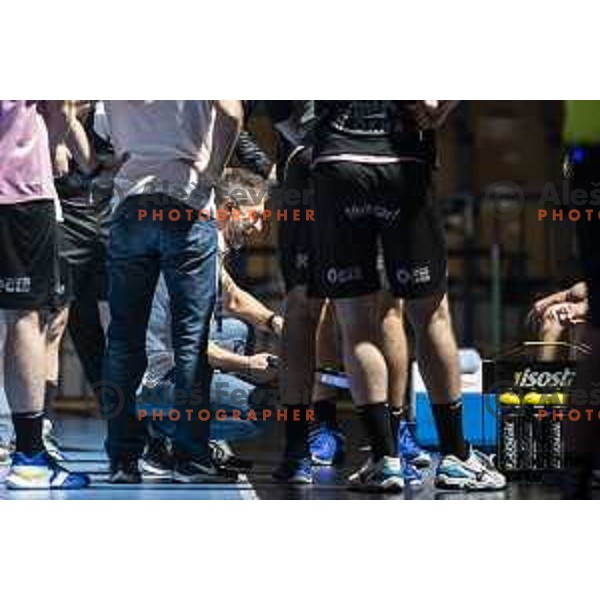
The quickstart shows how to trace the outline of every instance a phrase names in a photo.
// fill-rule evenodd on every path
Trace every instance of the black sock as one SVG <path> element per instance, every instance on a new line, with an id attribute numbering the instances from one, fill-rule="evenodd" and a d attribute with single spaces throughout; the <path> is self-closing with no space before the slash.
<path id="1" fill-rule="evenodd" d="M 395 455 L 399 454 L 398 453 L 398 435 L 401 421 L 405 420 L 405 416 L 406 412 L 404 408 L 394 408 L 390 407 L 390 421 L 393 441 L 396 450 Z"/>
<path id="2" fill-rule="evenodd" d="M 296 459 L 309 458 L 310 456 L 308 441 L 309 421 L 305 412 L 311 408 L 304 405 L 283 405 L 287 412 L 287 418 L 285 422 L 285 456 L 289 459 Z M 293 419 L 294 411 L 300 409 L 300 420 Z"/>
<path id="3" fill-rule="evenodd" d="M 15 432 L 16 442 L 16 451 L 31 456 L 44 451 L 44 447 L 42 435 L 43 429 L 43 412 L 37 412 L 35 413 L 13 413 L 12 420 Z"/>
<path id="4" fill-rule="evenodd" d="M 385 456 L 395 456 L 395 444 L 392 435 L 389 406 L 385 401 L 384 403 L 370 404 L 361 406 L 358 412 L 363 423 L 371 446 L 371 450 L 375 460 L 379 460 Z"/>
<path id="5" fill-rule="evenodd" d="M 337 421 L 337 404 L 335 398 L 328 398 L 315 402 L 314 405 L 315 415 L 317 424 L 324 424 L 336 429 L 338 428 Z"/>
<path id="6" fill-rule="evenodd" d="M 432 404 L 432 409 L 434 416 L 440 441 L 441 450 L 444 455 L 450 454 L 454 455 L 461 460 L 468 458 L 469 450 L 463 434 L 462 404 L 462 400 L 456 400 L 449 403 L 441 404 Z"/>

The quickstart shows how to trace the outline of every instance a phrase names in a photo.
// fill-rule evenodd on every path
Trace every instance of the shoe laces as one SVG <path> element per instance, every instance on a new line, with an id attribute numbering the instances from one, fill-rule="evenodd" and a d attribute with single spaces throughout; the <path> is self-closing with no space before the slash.
<path id="1" fill-rule="evenodd" d="M 422 476 L 418 469 L 414 465 L 408 461 L 403 461 L 402 470 L 402 474 L 405 479 L 412 480 L 422 480 Z"/>
<path id="2" fill-rule="evenodd" d="M 472 448 L 472 453 L 476 458 L 479 464 L 486 470 L 493 470 L 493 471 L 497 470 L 495 463 L 495 455 L 487 455 L 480 451 Z"/>

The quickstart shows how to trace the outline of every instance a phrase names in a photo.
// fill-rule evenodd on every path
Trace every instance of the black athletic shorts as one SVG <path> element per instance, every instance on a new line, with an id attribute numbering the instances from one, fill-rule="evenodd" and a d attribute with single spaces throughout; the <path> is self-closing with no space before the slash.
<path id="1" fill-rule="evenodd" d="M 579 148 L 577 153 L 578 161 L 571 161 L 570 168 L 571 190 L 585 190 L 591 199 L 589 205 L 572 207 L 577 208 L 585 215 L 585 209 L 593 208 L 592 218 L 588 220 L 582 216 L 577 222 L 577 229 L 578 245 L 580 260 L 588 290 L 590 321 L 593 327 L 600 327 L 600 217 L 600 208 L 593 199 L 591 192 L 597 190 L 597 183 L 600 179 L 600 146 L 588 148 Z"/>
<path id="2" fill-rule="evenodd" d="M 419 162 L 404 162 L 388 164 L 370 164 L 347 162 L 324 162 L 316 165 L 313 171 L 315 223 L 313 229 L 313 262 L 308 294 L 321 297 L 347 298 L 360 296 L 376 292 L 383 286 L 377 269 L 378 255 L 382 252 L 390 291 L 395 297 L 412 298 L 426 297 L 447 290 L 447 254 L 444 228 L 440 212 L 433 198 L 430 166 Z"/>
<path id="3" fill-rule="evenodd" d="M 106 264 L 106 250 L 108 242 L 108 230 L 111 213 L 110 202 L 107 198 L 92 205 L 79 205 L 68 202 L 63 203 L 63 214 L 64 220 L 61 226 L 62 235 L 61 244 L 61 258 L 67 263 L 68 273 L 68 299 L 72 300 L 84 296 L 89 299 L 92 293 L 99 300 L 105 300 L 107 287 Z"/>
<path id="4" fill-rule="evenodd" d="M 59 258 L 59 234 L 54 200 L 37 200 L 13 205 L 0 206 L 0 309 L 18 310 L 51 309 L 59 308 L 64 299 L 65 284 L 62 279 Z"/>
<path id="5" fill-rule="evenodd" d="M 287 164 L 282 186 L 278 195 L 278 208 L 287 209 L 288 213 L 296 209 L 301 209 L 301 219 L 297 221 L 290 219 L 278 221 L 278 243 L 280 267 L 287 293 L 295 287 L 308 285 L 309 273 L 311 265 L 310 255 L 311 251 L 311 228 L 312 222 L 306 218 L 306 210 L 312 209 L 311 188 L 310 150 L 302 149 L 293 154 Z"/>

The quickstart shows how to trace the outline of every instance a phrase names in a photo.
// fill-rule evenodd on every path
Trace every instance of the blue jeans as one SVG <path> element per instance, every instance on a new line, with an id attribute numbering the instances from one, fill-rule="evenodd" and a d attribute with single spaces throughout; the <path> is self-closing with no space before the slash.
<path id="1" fill-rule="evenodd" d="M 136 392 L 146 368 L 146 331 L 159 273 L 163 273 L 170 297 L 172 320 L 172 332 L 175 366 L 175 388 L 180 408 L 199 410 L 209 406 L 210 374 L 206 351 L 210 321 L 216 297 L 217 237 L 214 221 L 183 220 L 173 221 L 166 218 L 169 210 L 185 208 L 182 204 L 163 195 L 146 195 L 127 198 L 116 211 L 111 222 L 108 251 L 108 297 L 111 314 L 101 393 L 103 413 L 108 422 L 106 449 L 111 460 L 122 455 L 141 456 L 145 443 L 145 424 L 136 417 Z M 174 434 L 175 451 L 181 457 L 205 457 L 208 453 L 209 424 L 198 419 L 182 419 L 177 422 Z M 152 220 L 153 209 L 164 211 L 164 220 Z M 141 220 L 137 217 L 139 208 L 145 208 L 149 216 Z"/>
<path id="2" fill-rule="evenodd" d="M 234 374 L 213 371 L 210 389 L 210 409 L 213 417 L 210 423 L 210 436 L 214 439 L 232 441 L 254 437 L 260 433 L 264 424 L 262 420 L 262 408 L 273 407 L 276 403 L 277 389 L 261 387 L 246 381 Z M 174 385 L 172 373 L 167 373 L 153 388 L 144 387 L 138 399 L 138 408 L 145 410 L 154 432 L 170 438 L 174 436 L 176 422 L 168 418 L 168 414 L 171 409 L 180 409 L 179 400 L 174 400 Z M 212 321 L 210 339 L 221 347 L 242 355 L 252 353 L 254 341 L 253 330 L 243 321 L 233 318 L 225 318 L 220 321 Z M 160 302 L 155 302 L 151 319 L 156 319 L 163 313 Z M 250 410 L 254 410 L 258 420 L 247 420 Z M 220 419 L 215 418 L 217 411 L 223 411 Z M 238 418 L 234 415 L 233 410 L 239 411 Z M 155 374 L 160 374 L 160 367 Z M 150 346 L 153 340 L 148 340 Z"/>

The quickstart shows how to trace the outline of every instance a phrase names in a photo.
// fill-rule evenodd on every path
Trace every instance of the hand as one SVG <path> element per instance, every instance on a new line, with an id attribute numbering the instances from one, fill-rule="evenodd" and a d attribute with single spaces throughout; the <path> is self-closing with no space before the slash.
<path id="1" fill-rule="evenodd" d="M 53 166 L 54 176 L 57 177 L 63 177 L 69 173 L 69 166 L 71 155 L 66 145 L 60 143 L 56 148 L 54 154 Z"/>
<path id="2" fill-rule="evenodd" d="M 420 100 L 412 104 L 409 109 L 413 116 L 419 129 L 424 130 L 438 129 L 444 122 L 457 103 L 456 101 Z"/>
<path id="3" fill-rule="evenodd" d="M 248 357 L 248 373 L 253 379 L 259 383 L 267 383 L 274 380 L 278 374 L 278 369 L 275 365 L 277 360 L 275 356 L 269 353 L 259 353 Z"/>
<path id="4" fill-rule="evenodd" d="M 546 313 L 552 306 L 563 303 L 567 301 L 567 293 L 565 290 L 544 297 L 535 302 L 527 318 L 530 323 L 537 325 L 541 325 L 546 315 Z"/>
<path id="5" fill-rule="evenodd" d="M 280 315 L 276 315 L 271 318 L 270 327 L 272 331 L 277 337 L 281 337 L 283 329 L 284 321 L 283 317 Z"/>

